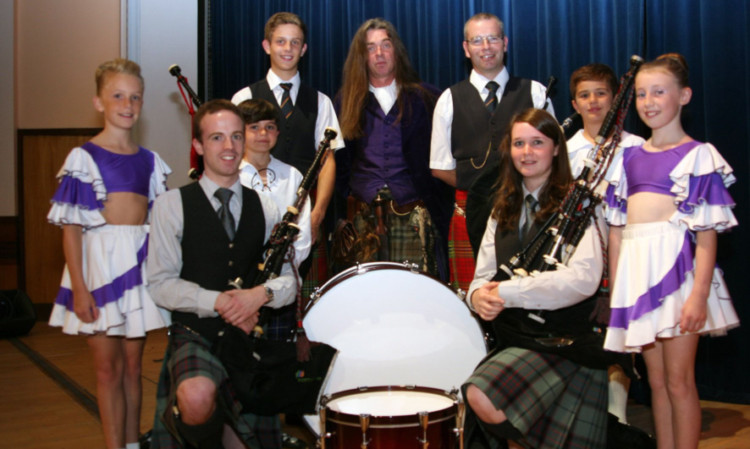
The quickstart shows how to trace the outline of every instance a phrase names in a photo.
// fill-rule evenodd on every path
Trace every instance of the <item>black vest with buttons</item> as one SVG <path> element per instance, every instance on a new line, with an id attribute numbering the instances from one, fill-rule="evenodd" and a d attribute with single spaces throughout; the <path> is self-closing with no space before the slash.
<path id="1" fill-rule="evenodd" d="M 317 147 L 315 140 L 315 129 L 318 112 L 318 91 L 302 83 L 299 88 L 292 115 L 287 119 L 282 116 L 280 107 L 265 78 L 264 79 L 250 86 L 253 98 L 265 99 L 275 106 L 279 112 L 280 134 L 276 145 L 272 150 L 272 155 L 279 160 L 293 166 L 302 173 L 306 173 L 314 158 Z"/>
<path id="2" fill-rule="evenodd" d="M 250 286 L 254 280 L 257 272 L 257 264 L 261 261 L 265 230 L 265 218 L 257 192 L 243 187 L 242 210 L 234 241 L 230 242 L 215 210 L 198 182 L 180 188 L 183 207 L 184 224 L 183 237 L 181 243 L 183 265 L 179 278 L 196 283 L 207 290 L 224 291 L 229 289 L 228 282 L 242 276 L 245 286 Z M 211 341 L 226 324 L 220 317 L 208 318 L 199 318 L 195 313 L 172 311 L 172 320 L 187 326 Z"/>
<path id="3" fill-rule="evenodd" d="M 492 115 L 487 110 L 479 93 L 468 79 L 450 87 L 453 101 L 453 117 L 451 135 L 451 147 L 453 156 L 456 160 L 457 189 L 468 190 L 476 179 L 487 168 L 496 167 L 499 160 L 498 148 L 508 125 L 513 115 L 533 106 L 531 94 L 531 80 L 511 77 L 506 85 L 499 103 Z"/>

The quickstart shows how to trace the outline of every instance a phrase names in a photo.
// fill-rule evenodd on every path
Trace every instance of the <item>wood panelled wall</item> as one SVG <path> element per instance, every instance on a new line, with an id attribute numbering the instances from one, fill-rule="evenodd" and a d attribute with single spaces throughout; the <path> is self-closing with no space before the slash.
<path id="1" fill-rule="evenodd" d="M 19 152 L 19 186 L 21 258 L 19 278 L 21 285 L 33 302 L 37 306 L 39 319 L 46 320 L 58 289 L 64 263 L 61 229 L 48 223 L 46 217 L 50 207 L 50 201 L 58 184 L 56 176 L 70 150 L 90 139 L 100 129 L 55 129 L 51 130 L 18 130 Z"/>

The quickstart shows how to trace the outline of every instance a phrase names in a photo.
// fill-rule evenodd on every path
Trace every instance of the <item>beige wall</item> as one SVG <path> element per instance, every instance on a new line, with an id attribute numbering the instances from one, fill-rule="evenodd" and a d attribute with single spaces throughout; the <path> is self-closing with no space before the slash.
<path id="1" fill-rule="evenodd" d="M 0 164 L 0 216 L 18 215 L 17 193 L 16 129 L 76 128 L 102 127 L 101 119 L 92 106 L 91 100 L 95 92 L 93 73 L 99 62 L 119 56 L 121 51 L 121 0 L 16 0 L 12 2 L 3 0 L 0 5 L 0 63 L 2 67 L 0 77 L 0 95 L 4 100 L 0 105 L 0 160 L 7 162 Z"/>
<path id="2" fill-rule="evenodd" d="M 120 0 L 16 0 L 16 62 L 17 128 L 24 129 L 47 128 L 81 128 L 102 126 L 100 118 L 92 106 L 91 99 L 95 92 L 93 77 L 94 69 L 103 61 L 120 56 Z"/>

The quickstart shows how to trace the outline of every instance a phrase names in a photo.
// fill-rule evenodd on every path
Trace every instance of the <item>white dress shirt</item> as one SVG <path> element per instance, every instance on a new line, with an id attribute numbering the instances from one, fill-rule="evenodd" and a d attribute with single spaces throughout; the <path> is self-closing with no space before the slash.
<path id="1" fill-rule="evenodd" d="M 589 225 L 575 251 L 569 260 L 567 266 L 558 267 L 556 270 L 543 272 L 536 275 L 503 281 L 498 286 L 498 296 L 504 300 L 506 308 L 520 308 L 532 310 L 554 310 L 570 306 L 585 300 L 595 293 L 600 283 L 603 267 L 602 249 L 597 231 L 593 225 Z M 470 285 L 466 299 L 468 305 L 472 310 L 471 296 L 476 289 L 492 280 L 499 268 L 496 259 L 495 235 L 498 221 L 490 217 L 481 243 L 476 263 L 474 278 Z M 597 214 L 598 225 L 603 226 L 601 214 Z"/>
<path id="2" fill-rule="evenodd" d="M 253 189 L 261 196 L 265 196 L 273 201 L 282 217 L 286 212 L 288 207 L 293 205 L 297 198 L 297 190 L 301 183 L 303 176 L 297 169 L 272 157 L 267 169 L 268 186 L 264 186 L 257 170 L 254 166 L 243 159 L 240 165 L 240 181 L 243 186 Z M 311 237 L 310 200 L 308 196 L 304 206 L 300 212 L 296 224 L 301 228 L 293 244 L 295 252 L 294 262 L 296 267 L 299 267 L 300 263 L 306 259 L 310 252 L 312 244 Z"/>

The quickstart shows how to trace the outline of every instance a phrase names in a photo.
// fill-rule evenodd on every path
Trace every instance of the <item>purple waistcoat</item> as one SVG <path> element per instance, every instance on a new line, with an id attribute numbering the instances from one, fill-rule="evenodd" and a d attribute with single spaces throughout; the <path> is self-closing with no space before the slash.
<path id="1" fill-rule="evenodd" d="M 378 191 L 385 186 L 389 187 L 395 201 L 400 205 L 416 201 L 419 197 L 412 181 L 407 164 L 404 158 L 402 146 L 401 124 L 396 122 L 398 114 L 398 106 L 394 105 L 386 116 L 378 102 L 373 97 L 365 111 L 364 136 L 362 140 L 363 145 L 359 146 L 354 156 L 350 184 L 353 195 L 357 198 L 368 203 L 373 201 Z"/>

